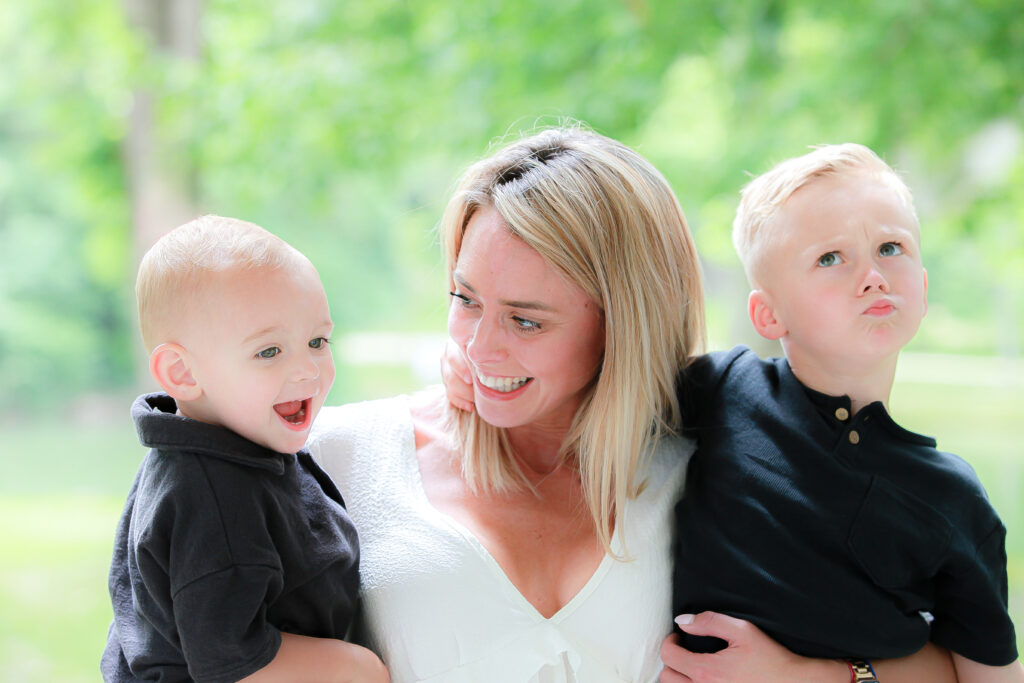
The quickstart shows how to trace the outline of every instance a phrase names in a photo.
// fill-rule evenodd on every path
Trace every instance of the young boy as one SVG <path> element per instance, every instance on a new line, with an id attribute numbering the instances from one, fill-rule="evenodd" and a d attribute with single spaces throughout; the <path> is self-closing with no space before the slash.
<path id="1" fill-rule="evenodd" d="M 166 393 L 142 395 L 131 410 L 142 445 L 150 448 L 134 480 L 117 532 L 109 582 L 114 615 L 100 669 L 106 681 L 217 681 L 387 681 L 383 664 L 371 651 L 343 641 L 355 610 L 358 585 L 358 540 L 337 488 L 303 448 L 309 430 L 333 382 L 335 371 L 328 343 L 332 326 L 327 300 L 316 270 L 302 254 L 260 227 L 234 219 L 204 216 L 167 233 L 143 258 L 136 286 L 142 339 L 150 353 L 150 372 Z"/>
<path id="2" fill-rule="evenodd" d="M 927 276 L 921 262 L 919 228 L 910 193 L 895 172 L 864 146 L 850 144 L 824 147 L 775 167 L 746 186 L 734 225 L 734 241 L 751 284 L 748 312 L 756 330 L 766 339 L 780 339 L 786 358 L 763 361 L 744 347 L 703 357 L 684 372 L 679 386 L 686 427 L 699 441 L 689 468 L 685 493 L 677 508 L 678 547 L 674 581 L 675 614 L 712 610 L 747 619 L 796 653 L 815 657 L 860 659 L 909 655 L 931 641 L 951 651 L 960 681 L 1024 680 L 1007 607 L 1005 529 L 970 466 L 958 457 L 936 450 L 934 439 L 904 430 L 889 417 L 888 402 L 899 351 L 914 335 L 926 311 Z M 682 645 L 692 650 L 715 649 L 706 639 L 684 635 Z M 851 664 L 851 680 L 874 680 L 867 663 Z"/>

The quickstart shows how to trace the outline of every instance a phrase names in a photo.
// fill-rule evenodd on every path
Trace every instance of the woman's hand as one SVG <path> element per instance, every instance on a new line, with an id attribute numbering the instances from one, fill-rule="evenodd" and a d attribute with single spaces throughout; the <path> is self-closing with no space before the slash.
<path id="1" fill-rule="evenodd" d="M 661 683 L 714 683 L 726 681 L 757 681 L 761 683 L 775 681 L 791 683 L 795 681 L 846 683 L 850 679 L 848 666 L 840 660 L 810 659 L 796 655 L 777 643 L 751 623 L 718 613 L 704 612 L 697 615 L 683 615 L 677 618 L 680 628 L 693 635 L 714 636 L 728 641 L 728 647 L 718 652 L 703 654 L 690 652 L 678 644 L 678 636 L 672 633 L 662 644 L 661 657 L 665 667 L 660 676 Z"/>
<path id="2" fill-rule="evenodd" d="M 743 620 L 712 612 L 705 612 L 697 615 L 683 615 L 676 618 L 681 628 L 689 634 L 715 636 L 729 642 L 728 647 L 716 653 L 703 654 L 690 652 L 678 644 L 678 635 L 672 634 L 663 641 L 660 655 L 665 666 L 660 678 L 661 683 L 741 681 L 805 681 L 847 683 L 850 679 L 850 670 L 845 661 L 807 658 L 795 654 L 777 643 L 754 625 Z M 905 657 L 872 662 L 879 678 L 887 683 L 953 683 L 958 680 L 949 652 L 929 642 L 920 651 Z"/>
<path id="3" fill-rule="evenodd" d="M 441 358 L 440 365 L 442 380 L 444 384 L 448 400 L 454 407 L 467 412 L 474 412 L 474 394 L 471 373 L 467 362 L 458 346 L 449 338 Z"/>

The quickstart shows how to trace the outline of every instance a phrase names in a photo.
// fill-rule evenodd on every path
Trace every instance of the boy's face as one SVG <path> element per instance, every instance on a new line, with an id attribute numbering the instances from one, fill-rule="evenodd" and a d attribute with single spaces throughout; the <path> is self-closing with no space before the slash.
<path id="1" fill-rule="evenodd" d="M 276 452 L 293 453 L 303 448 L 313 420 L 322 406 L 336 374 L 328 340 L 333 328 L 326 296 L 314 268 L 306 262 L 291 267 L 276 269 L 235 269 L 208 275 L 202 289 L 206 297 L 195 306 L 182 344 L 188 353 L 192 375 L 203 392 L 199 399 L 178 404 L 183 415 L 226 427 L 246 438 Z"/>
<path id="2" fill-rule="evenodd" d="M 781 208 L 775 220 L 780 222 L 778 242 L 767 249 L 761 275 L 762 290 L 779 326 L 775 331 L 791 361 L 831 373 L 868 373 L 887 359 L 895 363 L 896 354 L 914 336 L 926 311 L 926 275 L 921 261 L 918 224 L 913 214 L 891 187 L 865 174 L 849 173 L 818 178 L 795 193 Z"/>

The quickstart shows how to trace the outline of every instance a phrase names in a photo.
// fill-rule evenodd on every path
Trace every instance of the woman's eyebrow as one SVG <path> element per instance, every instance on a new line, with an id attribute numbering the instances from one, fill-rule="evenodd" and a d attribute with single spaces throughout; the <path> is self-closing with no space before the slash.
<path id="1" fill-rule="evenodd" d="M 557 309 L 546 303 L 538 301 L 520 300 L 500 299 L 498 303 L 502 306 L 521 309 L 545 311 L 545 312 L 558 313 Z M 453 281 L 460 287 L 475 295 L 478 292 L 455 270 L 452 275 Z"/>
<path id="2" fill-rule="evenodd" d="M 521 309 L 538 310 L 548 312 L 557 312 L 557 309 L 545 303 L 536 301 L 506 300 L 503 299 L 498 302 L 504 306 Z"/>

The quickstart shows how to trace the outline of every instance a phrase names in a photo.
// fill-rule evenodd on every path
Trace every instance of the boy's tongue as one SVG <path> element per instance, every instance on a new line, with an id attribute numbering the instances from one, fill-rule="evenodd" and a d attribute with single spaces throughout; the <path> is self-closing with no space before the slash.
<path id="1" fill-rule="evenodd" d="M 288 417 L 293 416 L 301 410 L 303 403 L 300 399 L 300 401 L 293 401 L 277 404 L 273 407 L 277 413 L 283 417 Z"/>

